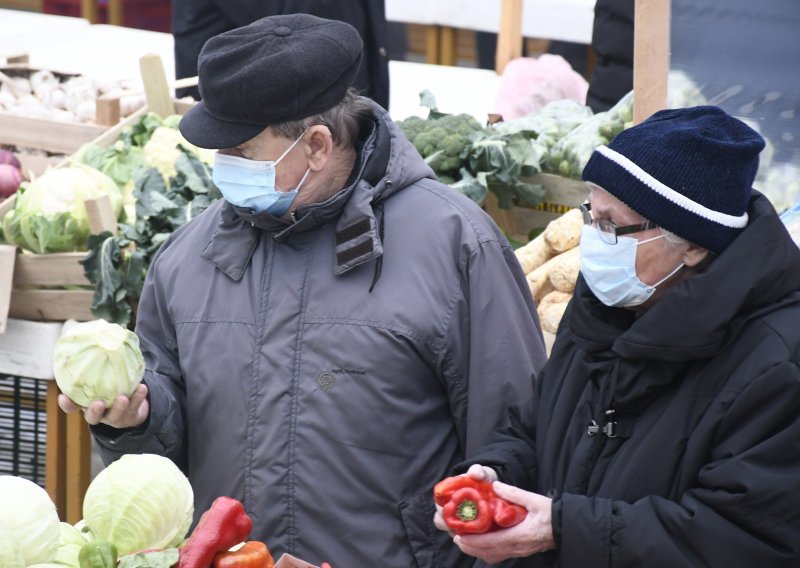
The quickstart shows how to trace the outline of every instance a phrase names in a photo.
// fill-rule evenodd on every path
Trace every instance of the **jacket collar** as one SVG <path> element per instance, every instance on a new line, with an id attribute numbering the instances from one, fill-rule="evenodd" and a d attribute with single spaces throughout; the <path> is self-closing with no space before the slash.
<path id="1" fill-rule="evenodd" d="M 748 210 L 751 221 L 743 232 L 702 272 L 680 282 L 653 306 L 638 318 L 629 310 L 606 307 L 595 298 L 581 277 L 575 290 L 575 306 L 570 311 L 568 323 L 577 343 L 590 352 L 598 353 L 608 349 L 625 359 L 650 361 L 683 362 L 710 357 L 720 352 L 747 322 L 785 304 L 800 301 L 797 284 L 800 280 L 800 252 L 788 236 L 773 207 L 765 197 L 754 191 Z"/>
<path id="2" fill-rule="evenodd" d="M 235 207 L 223 200 L 219 210 L 219 223 L 201 256 L 235 280 L 241 279 L 260 238 L 266 234 L 279 241 L 285 241 L 300 233 L 316 229 L 330 222 L 336 222 L 334 273 L 340 275 L 362 264 L 380 258 L 383 253 L 381 226 L 383 222 L 382 203 L 387 197 L 407 185 L 424 177 L 433 177 L 433 173 L 391 121 L 385 111 L 376 106 L 370 126 L 363 131 L 358 150 L 359 159 L 347 186 L 323 202 L 298 206 L 294 223 L 277 218 L 265 213 L 254 213 L 246 209 Z"/>

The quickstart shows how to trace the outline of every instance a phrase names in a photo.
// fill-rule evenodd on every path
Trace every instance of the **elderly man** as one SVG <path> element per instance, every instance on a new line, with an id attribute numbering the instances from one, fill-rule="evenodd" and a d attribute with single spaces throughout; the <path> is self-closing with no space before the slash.
<path id="1" fill-rule="evenodd" d="M 797 567 L 800 551 L 800 254 L 768 200 L 751 189 L 764 141 L 756 132 L 714 106 L 659 112 L 595 151 L 582 174 L 591 189 L 581 241 L 581 278 L 531 402 L 514 410 L 510 426 L 498 430 L 491 442 L 456 470 L 481 479 L 499 479 L 497 493 L 528 508 L 528 516 L 520 525 L 494 533 L 454 537 L 461 550 L 490 562 L 521 556 L 515 566 L 576 568 L 623 566 L 670 567 Z M 436 526 L 446 528 L 437 513 Z"/>
<path id="2" fill-rule="evenodd" d="M 225 198 L 176 232 L 160 249 L 149 270 L 138 311 L 137 329 L 146 361 L 145 385 L 128 400 L 122 396 L 109 411 L 94 402 L 85 412 L 107 461 L 131 451 L 168 455 L 186 471 L 195 491 L 197 516 L 222 494 L 241 499 L 254 522 L 253 538 L 265 541 L 278 557 L 284 551 L 318 564 L 325 559 L 342 568 L 458 567 L 475 563 L 434 527 L 431 490 L 435 482 L 482 444 L 514 400 L 529 397 L 546 356 L 534 306 L 512 248 L 488 216 L 468 198 L 435 181 L 433 173 L 381 107 L 348 89 L 359 66 L 363 46 L 356 30 L 345 23 L 300 15 L 269 17 L 210 39 L 199 58 L 201 101 L 182 120 L 179 127 L 190 143 L 218 149 L 212 176 Z M 76 410 L 71 402 L 62 398 L 62 408 Z"/>

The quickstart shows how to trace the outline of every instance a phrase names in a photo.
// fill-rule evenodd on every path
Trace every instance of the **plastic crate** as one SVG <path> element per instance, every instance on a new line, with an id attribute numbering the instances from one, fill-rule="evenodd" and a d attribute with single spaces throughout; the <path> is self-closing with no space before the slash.
<path id="1" fill-rule="evenodd" d="M 47 381 L 36 379 L 18 377 L 0 374 L 0 475 L 5 474 L 19 476 L 30 480 L 45 487 L 46 433 L 47 418 L 46 413 Z"/>
<path id="2" fill-rule="evenodd" d="M 171 2 L 163 0 L 123 0 L 123 26 L 128 27 L 170 33 L 171 31 Z M 42 11 L 47 14 L 81 17 L 80 8 L 81 0 L 43 0 Z M 108 23 L 108 0 L 98 0 L 98 23 Z"/>

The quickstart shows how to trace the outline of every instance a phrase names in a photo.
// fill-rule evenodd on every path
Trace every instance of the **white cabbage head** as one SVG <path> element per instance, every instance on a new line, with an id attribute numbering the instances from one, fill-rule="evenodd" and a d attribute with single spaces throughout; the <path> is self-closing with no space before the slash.
<path id="1" fill-rule="evenodd" d="M 102 400 L 109 408 L 120 393 L 130 396 L 141 382 L 144 372 L 144 361 L 139 346 L 139 339 L 133 332 L 119 325 L 99 319 L 73 325 L 56 342 L 53 365 L 54 376 L 60 390 L 77 404 L 85 407 L 93 400 Z"/>
<path id="2" fill-rule="evenodd" d="M 23 557 L 25 566 L 51 562 L 56 554 L 60 531 L 60 521 L 54 504 L 45 490 L 33 482 L 17 476 L 2 475 L 0 481 L 0 528 L 0 543 L 7 541 L 9 531 L 13 543 L 0 544 L 0 566 L 15 566 L 19 558 L 14 549 L 14 544 Z"/>
<path id="3" fill-rule="evenodd" d="M 189 481 L 175 464 L 167 458 L 152 454 L 126 454 L 99 473 L 91 483 L 85 495 L 83 507 L 83 520 L 96 539 L 107 541 L 115 545 L 120 556 L 144 549 L 173 547 L 181 543 L 188 532 L 193 518 L 193 492 Z"/>

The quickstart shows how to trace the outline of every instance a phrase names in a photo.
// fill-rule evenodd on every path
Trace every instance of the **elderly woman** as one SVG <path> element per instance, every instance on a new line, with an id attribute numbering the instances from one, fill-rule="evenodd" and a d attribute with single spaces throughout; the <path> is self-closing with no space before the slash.
<path id="1" fill-rule="evenodd" d="M 764 141 L 756 132 L 714 106 L 662 111 L 595 151 L 583 174 L 591 189 L 581 244 L 581 276 L 533 399 L 512 410 L 512 425 L 496 432 L 491 442 L 455 471 L 495 481 L 496 493 L 529 509 L 526 519 L 515 527 L 485 534 L 456 536 L 455 543 L 465 552 L 492 564 L 511 557 L 523 558 L 513 566 L 607 567 L 750 566 L 797 567 L 800 555 L 800 255 L 767 199 L 751 189 Z M 446 529 L 438 512 L 436 526 Z"/>

